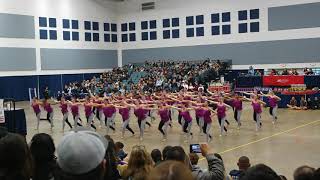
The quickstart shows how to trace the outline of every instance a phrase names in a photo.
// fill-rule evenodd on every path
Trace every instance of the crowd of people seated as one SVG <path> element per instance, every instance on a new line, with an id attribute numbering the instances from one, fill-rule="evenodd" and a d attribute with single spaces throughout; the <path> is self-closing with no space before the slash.
<path id="1" fill-rule="evenodd" d="M 306 100 L 303 95 L 302 98 L 301 96 L 299 103 L 297 101 L 295 97 L 293 96 L 290 101 L 288 105 L 287 103 L 287 107 L 294 110 L 308 110 L 306 109 L 315 110 L 320 109 L 320 99 L 318 97 L 310 98 L 310 97 Z"/>
<path id="2" fill-rule="evenodd" d="M 278 71 L 275 69 L 271 69 L 271 70 L 268 75 L 314 75 L 314 73 L 312 69 L 313 68 L 304 68 L 303 72 L 299 73 L 297 69 L 292 69 L 288 70 L 286 67 L 282 72 Z M 250 66 L 248 70 L 248 71 L 247 75 L 252 76 L 260 76 L 264 74 L 259 70 L 256 70 L 252 67 L 254 66 Z"/>
<path id="3" fill-rule="evenodd" d="M 109 94 L 131 92 L 137 91 L 144 92 L 151 92 L 155 90 L 165 89 L 169 92 L 177 92 L 187 86 L 191 88 L 197 88 L 201 85 L 206 86 L 206 83 L 220 76 L 228 67 L 228 63 L 217 60 L 206 60 L 204 61 L 170 61 L 146 62 L 141 65 L 127 65 L 120 68 L 116 68 L 109 72 L 105 72 L 98 77 L 94 77 L 90 80 L 84 80 L 81 82 L 73 82 L 68 85 L 65 85 L 63 92 L 59 93 L 57 97 L 64 95 L 65 97 L 78 96 L 89 93 L 103 95 L 104 93 Z M 134 72 L 143 72 L 144 76 L 136 83 L 130 79 L 130 75 Z"/>
<path id="4" fill-rule="evenodd" d="M 3 180 L 100 180 L 116 180 L 120 179 L 131 180 L 168 180 L 172 179 L 195 180 L 256 180 L 260 179 L 267 180 L 283 180 L 288 178 L 277 173 L 270 167 L 264 164 L 251 165 L 249 158 L 245 156 L 240 157 L 237 163 L 238 168 L 229 172 L 226 171 L 222 157 L 218 154 L 206 144 L 200 144 L 201 154 L 206 160 L 208 164 L 208 168 L 204 169 L 198 167 L 199 155 L 192 153 L 186 153 L 181 146 L 166 146 L 162 151 L 155 149 L 149 153 L 144 145 L 137 145 L 133 146 L 129 154 L 125 153 L 123 143 L 119 142 L 114 143 L 113 139 L 109 136 L 102 136 L 94 132 L 83 129 L 76 132 L 72 131 L 64 135 L 58 145 L 56 146 L 51 136 L 44 133 L 36 134 L 27 145 L 26 139 L 17 134 L 9 133 L 4 129 L 0 128 L 0 179 Z M 300 180 L 320 180 L 320 168 L 316 169 L 308 166 L 302 166 L 297 168 L 289 179 Z"/>

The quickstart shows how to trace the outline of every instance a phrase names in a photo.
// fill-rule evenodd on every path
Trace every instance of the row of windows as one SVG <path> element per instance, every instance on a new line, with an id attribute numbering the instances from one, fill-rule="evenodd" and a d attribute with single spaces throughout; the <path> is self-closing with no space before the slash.
<path id="1" fill-rule="evenodd" d="M 259 20 L 260 16 L 259 9 L 252 9 L 250 10 L 246 10 L 238 11 L 238 18 L 239 22 L 238 27 L 238 33 L 259 32 L 260 30 L 260 25 Z M 211 35 L 215 36 L 218 35 L 224 35 L 231 34 L 231 12 L 224 12 L 222 13 L 217 13 L 211 14 Z M 204 36 L 204 15 L 198 15 L 194 16 L 188 16 L 185 18 L 186 22 L 186 37 L 199 37 Z M 39 27 L 40 39 L 46 39 L 57 40 L 57 22 L 56 18 L 39 17 Z M 176 18 L 168 18 L 162 20 L 162 29 L 163 27 L 162 35 L 163 39 L 171 39 L 180 38 L 180 20 L 177 16 Z M 63 33 L 63 40 L 70 41 L 68 40 L 79 41 L 79 21 L 70 19 L 62 19 Z M 141 21 L 140 28 L 141 26 L 141 40 L 145 41 L 148 40 L 157 40 L 157 20 L 149 20 L 147 21 Z M 84 37 L 85 41 L 99 41 L 100 37 L 99 32 L 99 22 L 93 21 L 84 21 Z M 136 22 L 121 23 L 121 41 L 123 42 L 136 41 Z M 117 24 L 111 23 L 103 23 L 103 38 L 105 42 L 117 42 Z"/>
<path id="2" fill-rule="evenodd" d="M 255 32 L 259 32 L 259 22 L 253 22 L 251 23 L 243 23 L 239 24 L 239 33 Z M 211 26 L 211 35 L 231 34 L 231 25 L 224 25 L 220 26 Z M 199 37 L 204 36 L 204 27 L 197 27 L 193 28 L 186 28 L 186 37 Z M 50 30 L 40 29 L 40 39 L 46 39 L 57 40 L 57 30 Z M 169 29 L 167 30 L 163 30 L 163 39 L 171 39 L 180 38 L 180 29 Z M 79 41 L 79 32 L 73 31 L 63 31 L 63 40 Z M 141 40 L 145 41 L 146 40 L 157 40 L 157 31 L 151 31 L 149 32 L 141 32 Z M 95 41 L 95 42 L 99 41 L 99 32 L 85 32 L 85 41 Z M 136 33 L 125 33 L 121 35 L 122 42 L 129 42 L 136 41 Z M 104 42 L 117 42 L 117 34 L 108 33 L 104 33 Z"/>
<path id="3" fill-rule="evenodd" d="M 39 31 L 40 39 L 44 39 L 57 40 L 57 23 L 56 18 L 53 18 L 39 17 Z M 63 40 L 70 41 L 70 40 L 75 41 L 79 41 L 79 21 L 77 20 L 66 19 L 62 19 L 62 25 L 63 29 L 62 36 Z M 99 22 L 91 21 L 84 21 L 84 31 L 85 29 L 84 37 L 85 41 L 99 41 L 100 37 L 99 32 Z M 104 41 L 107 42 L 117 42 L 117 24 L 113 23 L 105 23 L 103 24 L 104 36 Z"/>
<path id="4" fill-rule="evenodd" d="M 46 40 L 44 39 L 57 40 L 57 31 L 55 30 L 44 30 L 42 29 L 39 31 L 40 39 Z M 79 41 L 79 32 L 69 31 L 64 31 L 63 30 L 62 35 L 63 40 L 70 41 L 70 40 L 75 41 Z M 98 33 L 94 33 L 86 32 L 85 31 L 84 36 L 85 41 L 92 41 L 96 42 L 100 41 L 100 34 Z M 117 34 L 104 33 L 103 35 L 104 39 L 104 42 L 117 42 Z"/>

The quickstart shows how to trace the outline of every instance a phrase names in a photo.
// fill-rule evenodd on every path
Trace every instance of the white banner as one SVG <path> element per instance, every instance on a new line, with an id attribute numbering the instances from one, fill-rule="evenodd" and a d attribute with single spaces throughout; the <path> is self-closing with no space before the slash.
<path id="1" fill-rule="evenodd" d="M 3 104 L 4 106 L 3 99 L 0 99 L 0 123 L 5 123 L 5 118 L 4 109 Z"/>

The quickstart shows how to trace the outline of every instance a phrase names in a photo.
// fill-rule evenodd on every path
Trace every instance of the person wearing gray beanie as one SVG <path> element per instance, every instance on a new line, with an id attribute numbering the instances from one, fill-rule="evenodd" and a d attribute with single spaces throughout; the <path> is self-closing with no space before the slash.
<path id="1" fill-rule="evenodd" d="M 57 161 L 60 168 L 59 177 L 58 179 L 63 180 L 102 180 L 105 172 L 106 166 L 105 154 L 108 147 L 108 143 L 106 139 L 101 136 L 97 133 L 90 131 L 83 131 L 73 132 L 73 131 L 66 134 L 62 139 L 57 148 Z"/>

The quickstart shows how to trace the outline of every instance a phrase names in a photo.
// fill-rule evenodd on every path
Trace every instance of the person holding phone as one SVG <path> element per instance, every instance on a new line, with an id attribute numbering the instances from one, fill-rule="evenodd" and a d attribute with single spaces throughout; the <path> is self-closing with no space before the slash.
<path id="1" fill-rule="evenodd" d="M 215 156 L 208 144 L 198 144 L 196 145 L 200 148 L 199 149 L 198 153 L 200 153 L 206 158 L 208 165 L 207 171 L 192 171 L 192 176 L 193 174 L 194 179 L 201 180 L 209 180 L 214 179 L 221 180 L 225 179 L 225 170 L 224 165 L 222 160 Z M 194 153 L 194 151 L 191 151 L 191 148 L 190 151 L 190 153 Z"/>

